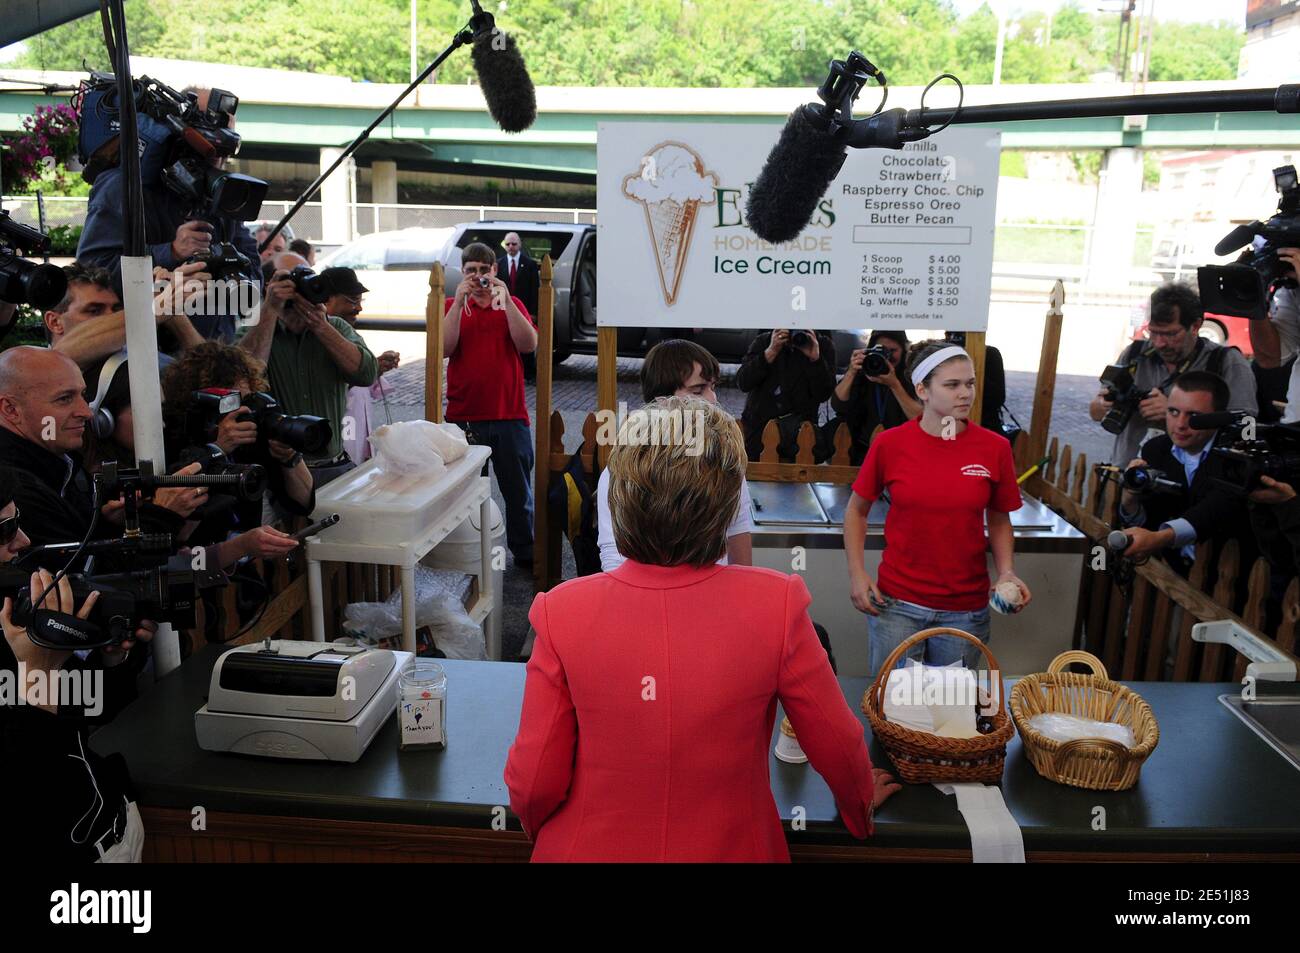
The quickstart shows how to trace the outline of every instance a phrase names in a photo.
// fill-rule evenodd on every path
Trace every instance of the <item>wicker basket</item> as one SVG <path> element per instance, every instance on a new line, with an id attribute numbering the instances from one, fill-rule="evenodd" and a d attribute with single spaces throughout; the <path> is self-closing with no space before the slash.
<path id="1" fill-rule="evenodd" d="M 1002 777 L 1008 743 L 1014 734 L 1014 728 L 1001 702 L 1004 694 L 1001 676 L 996 660 L 984 643 L 968 633 L 954 628 L 936 627 L 919 632 L 900 644 L 890 656 L 863 697 L 861 707 L 869 722 L 874 735 L 878 739 L 893 763 L 899 778 L 907 783 L 968 782 L 998 783 Z M 968 640 L 979 647 L 987 659 L 989 670 L 998 673 L 999 686 L 998 690 L 999 710 L 993 717 L 994 728 L 992 732 L 972 738 L 950 738 L 908 728 L 887 721 L 883 714 L 884 691 L 889 674 L 902 656 L 917 643 L 936 635 L 952 635 Z"/>
<path id="2" fill-rule="evenodd" d="M 1053 659 L 1047 673 L 1027 675 L 1014 686 L 1010 698 L 1010 711 L 1030 762 L 1043 777 L 1061 784 L 1097 790 L 1122 791 L 1136 785 L 1142 764 L 1158 744 L 1159 728 L 1150 706 L 1136 692 L 1109 679 L 1103 663 L 1093 655 L 1080 651 L 1068 651 Z M 1077 739 L 1065 742 L 1050 739 L 1028 725 L 1029 718 L 1042 713 L 1060 713 L 1126 725 L 1132 730 L 1137 744 L 1133 749 L 1108 739 Z M 1092 674 L 1079 674 L 1063 671 L 1069 664 L 1078 662 L 1091 668 Z"/>

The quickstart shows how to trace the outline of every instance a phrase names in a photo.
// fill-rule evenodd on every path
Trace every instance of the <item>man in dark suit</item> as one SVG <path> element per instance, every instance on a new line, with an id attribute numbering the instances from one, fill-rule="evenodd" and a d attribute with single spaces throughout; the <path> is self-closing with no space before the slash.
<path id="1" fill-rule="evenodd" d="M 536 321 L 540 286 L 540 270 L 537 261 L 531 258 L 523 246 L 518 232 L 506 233 L 502 243 L 506 253 L 497 259 L 497 274 L 507 285 L 512 295 L 523 302 L 531 317 Z M 534 352 L 521 355 L 526 381 L 536 381 L 536 356 Z"/>
<path id="2" fill-rule="evenodd" d="M 1196 543 L 1212 539 L 1238 538 L 1243 545 L 1250 544 L 1246 500 L 1215 481 L 1226 473 L 1223 458 L 1212 453 L 1218 431 L 1193 429 L 1189 424 L 1192 415 L 1226 410 L 1229 400 L 1229 387 L 1224 379 L 1206 371 L 1189 371 L 1175 379 L 1167 402 L 1167 432 L 1150 438 L 1129 466 L 1147 466 L 1162 472 L 1167 487 L 1145 495 L 1126 489 L 1122 495 L 1120 516 L 1132 541 L 1124 553 L 1128 557 L 1163 551 L 1171 566 L 1186 576 L 1194 560 Z"/>

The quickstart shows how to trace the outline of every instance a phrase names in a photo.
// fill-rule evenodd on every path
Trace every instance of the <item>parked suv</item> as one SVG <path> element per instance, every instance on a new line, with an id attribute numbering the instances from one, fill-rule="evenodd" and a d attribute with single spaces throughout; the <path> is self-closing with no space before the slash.
<path id="1" fill-rule="evenodd" d="M 582 223 L 490 220 L 463 223 L 449 228 L 415 228 L 366 236 L 340 248 L 322 260 L 322 267 L 340 265 L 356 269 L 360 280 L 369 290 L 358 327 L 388 330 L 419 330 L 424 328 L 428 270 L 434 260 L 443 261 L 447 293 L 451 294 L 461 281 L 460 251 L 469 244 L 480 241 L 504 255 L 502 240 L 508 232 L 517 232 L 529 256 L 540 262 L 546 254 L 552 258 L 555 293 L 554 362 L 559 363 L 574 353 L 597 354 L 597 227 Z M 661 339 L 688 336 L 726 363 L 739 363 L 759 329 L 618 328 L 618 355 L 638 358 Z M 846 369 L 852 349 L 865 346 L 868 331 L 831 331 L 839 371 Z"/>

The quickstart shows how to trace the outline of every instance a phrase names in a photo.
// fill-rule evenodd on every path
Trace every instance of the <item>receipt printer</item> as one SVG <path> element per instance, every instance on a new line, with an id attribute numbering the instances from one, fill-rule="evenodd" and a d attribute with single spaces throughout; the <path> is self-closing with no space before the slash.
<path id="1" fill-rule="evenodd" d="M 413 659 L 412 653 L 378 649 L 344 639 L 334 643 L 269 639 L 264 642 L 237 647 L 220 656 L 213 670 L 207 703 L 194 715 L 199 746 L 206 750 L 284 758 L 357 762 L 379 729 L 396 711 L 398 674 Z"/>

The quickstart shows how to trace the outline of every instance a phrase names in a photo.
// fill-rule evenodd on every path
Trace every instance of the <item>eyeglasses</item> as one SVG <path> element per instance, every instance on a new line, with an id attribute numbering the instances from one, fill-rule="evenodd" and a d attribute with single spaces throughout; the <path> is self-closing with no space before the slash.
<path id="1" fill-rule="evenodd" d="M 20 513 L 15 505 L 15 511 L 13 516 L 0 521 L 0 545 L 8 545 L 15 539 L 19 531 L 19 521 Z"/>
<path id="2" fill-rule="evenodd" d="M 1156 330 L 1149 325 L 1146 329 L 1147 335 L 1151 340 L 1162 340 L 1173 341 L 1178 339 L 1186 333 L 1187 329 L 1179 326 L 1171 330 Z"/>

